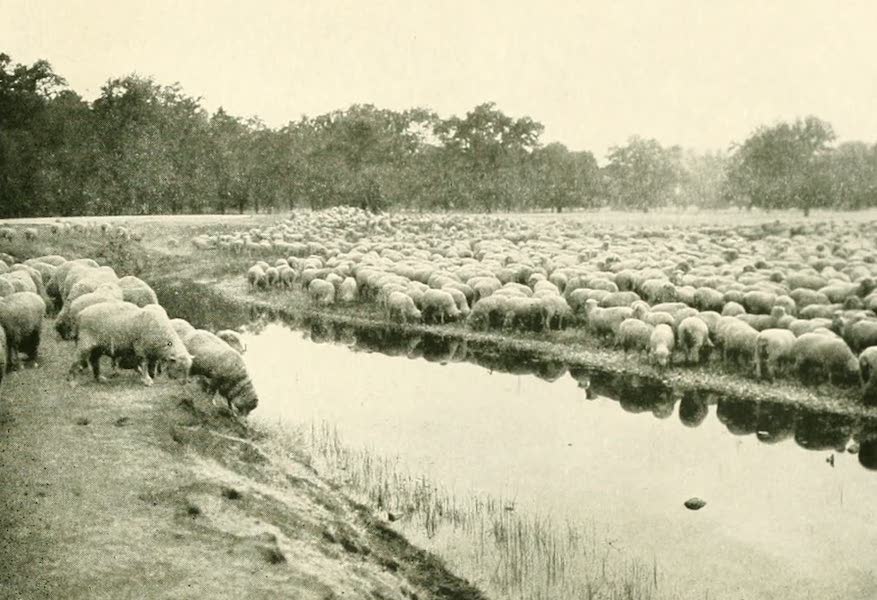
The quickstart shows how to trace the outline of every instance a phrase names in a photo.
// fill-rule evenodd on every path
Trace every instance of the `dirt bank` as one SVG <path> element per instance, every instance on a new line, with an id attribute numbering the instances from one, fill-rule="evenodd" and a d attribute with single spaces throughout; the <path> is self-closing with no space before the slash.
<path id="1" fill-rule="evenodd" d="M 214 408 L 195 386 L 162 380 L 151 389 L 140 386 L 134 372 L 123 372 L 104 386 L 87 380 L 71 390 L 64 378 L 72 357 L 72 345 L 58 342 L 47 322 L 39 367 L 11 373 L 3 383 L 0 415 L 0 597 L 5 598 L 369 598 L 482 598 L 479 591 L 448 572 L 438 560 L 410 545 L 370 511 L 323 481 L 303 462 L 275 462 L 260 450 L 258 436 Z"/>

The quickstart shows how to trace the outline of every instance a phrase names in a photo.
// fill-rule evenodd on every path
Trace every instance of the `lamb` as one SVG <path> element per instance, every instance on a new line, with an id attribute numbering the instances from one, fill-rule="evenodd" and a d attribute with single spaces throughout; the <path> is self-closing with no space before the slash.
<path id="1" fill-rule="evenodd" d="M 242 355 L 246 352 L 246 345 L 239 333 L 233 330 L 226 329 L 216 332 L 216 336 L 227 343 L 233 349 Z"/>
<path id="2" fill-rule="evenodd" d="M 837 381 L 846 382 L 854 378 L 858 380 L 860 376 L 859 361 L 844 341 L 838 337 L 816 333 L 805 333 L 796 339 L 792 349 L 796 367 L 802 379 L 810 381 L 826 379 L 831 383 Z"/>
<path id="3" fill-rule="evenodd" d="M 467 322 L 471 328 L 478 330 L 485 330 L 492 326 L 495 327 L 502 325 L 506 309 L 507 298 L 502 296 L 488 296 L 476 301 L 471 310 Z"/>
<path id="4" fill-rule="evenodd" d="M 755 361 L 756 378 L 760 379 L 764 378 L 773 379 L 777 374 L 785 371 L 794 361 L 793 348 L 796 338 L 793 332 L 785 329 L 770 328 L 762 331 L 756 336 Z"/>
<path id="5" fill-rule="evenodd" d="M 309 296 L 312 302 L 319 306 L 327 306 L 333 304 L 335 300 L 335 287 L 330 283 L 323 279 L 313 279 L 307 286 Z"/>
<path id="6" fill-rule="evenodd" d="M 184 339 L 185 347 L 192 357 L 190 375 L 204 377 L 206 381 L 206 390 L 212 395 L 218 392 L 227 402 L 229 408 L 232 412 L 245 416 L 258 405 L 258 397 L 241 355 L 219 337 L 205 330 L 195 330 Z"/>
<path id="7" fill-rule="evenodd" d="M 702 319 L 697 316 L 689 316 L 680 322 L 677 329 L 677 335 L 679 339 L 679 345 L 686 358 L 686 362 L 691 363 L 701 363 L 704 352 L 709 351 L 713 345 L 709 337 L 709 329 L 706 323 Z"/>
<path id="8" fill-rule="evenodd" d="M 27 354 L 30 360 L 36 364 L 43 320 L 46 314 L 46 305 L 44 300 L 38 295 L 32 292 L 17 292 L 0 300 L 0 326 L 4 329 L 6 337 L 6 359 L 10 368 L 17 368 L 20 362 L 19 357 L 19 351 Z"/>
<path id="9" fill-rule="evenodd" d="M 732 364 L 736 363 L 739 366 L 750 365 L 754 359 L 755 343 L 759 332 L 746 323 L 734 317 L 722 317 L 716 327 L 716 338 L 722 349 L 723 359 L 726 363 Z"/>
<path id="10" fill-rule="evenodd" d="M 661 324 L 655 327 L 651 334 L 649 344 L 650 350 L 649 354 L 652 361 L 660 368 L 666 368 L 669 364 L 675 344 L 675 337 L 672 329 L 669 325 Z"/>
<path id="11" fill-rule="evenodd" d="M 142 384 L 149 386 L 153 383 L 150 373 L 157 363 L 171 363 L 173 373 L 180 373 L 185 383 L 192 363 L 192 358 L 164 312 L 150 307 L 142 308 L 128 302 L 99 303 L 84 309 L 79 316 L 78 358 L 70 368 L 71 377 L 90 364 L 95 380 L 105 381 L 100 372 L 100 357 L 105 355 L 125 361 L 123 366 L 133 360 L 140 372 Z"/>
<path id="12" fill-rule="evenodd" d="M 441 289 L 452 296 L 462 317 L 466 318 L 470 312 L 470 310 L 465 293 L 456 287 L 446 284 Z"/>
<path id="13" fill-rule="evenodd" d="M 123 301 L 123 291 L 115 284 L 110 283 L 101 285 L 93 292 L 85 294 L 64 305 L 55 322 L 55 328 L 63 340 L 76 339 L 78 335 L 78 317 L 81 311 L 90 306 L 104 302 Z"/>
<path id="14" fill-rule="evenodd" d="M 509 297 L 504 305 L 505 311 L 503 323 L 503 328 L 514 328 L 522 330 L 538 331 L 544 327 L 546 321 L 544 311 L 544 305 L 541 298 L 523 297 Z"/>
<path id="15" fill-rule="evenodd" d="M 398 318 L 404 323 L 411 321 L 420 321 L 422 316 L 421 311 L 417 309 L 413 300 L 407 293 L 400 291 L 393 291 L 390 294 L 384 306 L 387 318 L 391 320 Z"/>

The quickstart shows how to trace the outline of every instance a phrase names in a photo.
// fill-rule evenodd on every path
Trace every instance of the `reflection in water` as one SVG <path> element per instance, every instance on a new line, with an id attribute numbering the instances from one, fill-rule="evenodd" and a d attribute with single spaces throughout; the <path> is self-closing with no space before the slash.
<path id="1" fill-rule="evenodd" d="M 762 443 L 773 444 L 793 437 L 799 447 L 811 450 L 831 450 L 842 452 L 851 439 L 860 442 L 859 461 L 866 468 L 877 470 L 877 424 L 869 422 L 861 423 L 851 417 L 796 408 L 785 404 L 737 399 L 702 390 L 687 390 L 681 394 L 656 379 L 634 375 L 602 372 L 546 359 L 537 353 L 524 350 L 510 351 L 485 342 L 470 342 L 435 334 L 406 334 L 397 329 L 345 324 L 312 316 L 291 316 L 264 303 L 246 305 L 233 302 L 203 286 L 196 288 L 180 284 L 160 285 L 155 287 L 162 304 L 171 314 L 185 318 L 197 326 L 215 329 L 235 328 L 246 322 L 248 331 L 259 334 L 268 324 L 280 319 L 289 327 L 303 331 L 316 344 L 342 344 L 357 352 L 372 352 L 444 364 L 467 361 L 489 370 L 519 375 L 533 375 L 547 382 L 555 382 L 568 373 L 589 400 L 602 396 L 617 401 L 623 410 L 630 413 L 650 412 L 658 419 L 671 417 L 678 400 L 680 422 L 687 427 L 698 427 L 707 419 L 710 405 L 716 405 L 717 418 L 733 435 L 744 436 L 755 434 Z"/>
<path id="2" fill-rule="evenodd" d="M 710 405 L 715 405 L 717 418 L 733 434 L 739 436 L 755 435 L 759 441 L 770 445 L 793 438 L 800 447 L 810 450 L 827 450 L 844 451 L 851 437 L 862 437 L 861 429 L 870 427 L 877 433 L 877 423 L 859 423 L 852 417 L 803 409 L 781 403 L 735 398 L 704 390 L 688 390 L 680 392 L 655 379 L 634 374 L 608 373 L 576 366 L 569 367 L 560 361 L 544 359 L 537 353 L 524 350 L 500 351 L 493 345 L 480 342 L 469 342 L 441 335 L 424 333 L 411 335 L 396 329 L 334 324 L 318 318 L 311 317 L 286 323 L 294 328 L 303 328 L 316 343 L 342 343 L 355 351 L 422 359 L 435 363 L 470 362 L 489 370 L 517 375 L 531 375 L 553 383 L 568 373 L 583 391 L 586 398 L 604 397 L 617 401 L 624 411 L 635 414 L 648 412 L 660 420 L 672 417 L 677 405 L 680 423 L 688 427 L 698 427 L 707 419 Z M 859 460 L 864 467 L 877 468 L 877 434 L 871 439 L 862 441 Z M 261 318 L 256 327 L 264 327 L 265 320 Z"/>

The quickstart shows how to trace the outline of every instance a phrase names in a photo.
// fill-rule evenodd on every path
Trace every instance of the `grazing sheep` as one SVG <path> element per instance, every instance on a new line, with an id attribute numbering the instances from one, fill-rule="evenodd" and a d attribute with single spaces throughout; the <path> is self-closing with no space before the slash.
<path id="1" fill-rule="evenodd" d="M 866 405 L 873 405 L 877 404 L 877 347 L 870 347 L 862 351 L 859 357 L 860 372 L 863 400 Z"/>
<path id="2" fill-rule="evenodd" d="M 572 309 L 564 298 L 558 294 L 546 293 L 539 296 L 542 304 L 544 319 L 544 329 L 548 330 L 556 326 L 557 329 L 563 329 L 565 325 L 573 317 Z"/>
<path id="3" fill-rule="evenodd" d="M 179 318 L 170 319 L 171 326 L 180 338 L 183 341 L 187 335 L 193 332 L 196 328 L 184 319 Z"/>
<path id="4" fill-rule="evenodd" d="M 147 283 L 136 277 L 132 276 L 125 276 L 118 280 L 118 286 L 122 289 L 124 301 L 143 307 L 152 304 L 158 304 L 157 296 L 154 291 Z"/>
<path id="5" fill-rule="evenodd" d="M 616 345 L 621 347 L 626 354 L 631 349 L 637 352 L 649 352 L 651 341 L 651 337 L 654 327 L 636 318 L 628 318 L 621 322 L 619 326 L 616 338 Z"/>
<path id="6" fill-rule="evenodd" d="M 421 304 L 421 309 L 424 322 L 434 322 L 438 321 L 444 324 L 445 320 L 454 320 L 462 315 L 452 295 L 444 290 L 434 289 L 430 289 L 424 292 Z"/>
<path id="7" fill-rule="evenodd" d="M 754 359 L 755 347 L 758 331 L 736 317 L 722 317 L 716 327 L 716 337 L 717 345 L 721 347 L 723 360 L 730 365 L 735 364 L 739 367 L 749 367 Z"/>
<path id="8" fill-rule="evenodd" d="M 216 336 L 227 343 L 230 347 L 242 355 L 246 352 L 247 347 L 241 335 L 235 331 L 226 329 L 216 332 Z"/>
<path id="9" fill-rule="evenodd" d="M 411 296 L 404 292 L 400 291 L 393 291 L 390 294 L 384 306 L 388 320 L 399 319 L 404 323 L 411 321 L 419 322 L 422 316 L 421 311 L 417 309 Z"/>
<path id="10" fill-rule="evenodd" d="M 205 377 L 207 392 L 212 395 L 217 392 L 227 401 L 228 407 L 232 412 L 245 416 L 258 405 L 258 397 L 240 353 L 236 351 L 224 341 L 212 333 L 202 330 L 195 330 L 184 339 L 185 347 L 192 358 L 190 375 Z"/>
<path id="11" fill-rule="evenodd" d="M 358 288 L 356 280 L 352 277 L 345 277 L 338 287 L 338 300 L 343 303 L 352 303 L 357 301 L 358 297 Z"/>
<path id="12" fill-rule="evenodd" d="M 19 271 L 12 270 L 0 276 L 0 279 L 4 279 L 11 284 L 15 291 L 16 292 L 30 292 L 38 294 L 38 288 L 28 272 L 17 270 Z"/>
<path id="13" fill-rule="evenodd" d="M 487 296 L 477 301 L 473 306 L 468 317 L 467 322 L 471 328 L 478 330 L 485 330 L 491 327 L 499 327 L 503 323 L 506 310 L 507 298 L 502 296 Z"/>
<path id="14" fill-rule="evenodd" d="M 111 283 L 101 284 L 95 291 L 78 297 L 71 302 L 66 303 L 58 315 L 55 324 L 55 328 L 63 340 L 77 339 L 78 333 L 78 317 L 82 310 L 93 305 L 105 302 L 123 301 L 123 291 L 118 285 Z"/>
<path id="15" fill-rule="evenodd" d="M 837 304 L 832 304 L 822 305 L 812 304 L 805 307 L 799 311 L 799 317 L 803 319 L 813 319 L 817 318 L 832 319 L 834 315 L 837 311 L 843 310 L 843 305 L 839 303 Z"/>
<path id="16" fill-rule="evenodd" d="M 769 315 L 761 314 L 742 314 L 735 317 L 748 324 L 758 331 L 777 327 L 780 320 L 787 316 L 785 309 L 781 306 L 774 306 Z"/>
<path id="17" fill-rule="evenodd" d="M 827 380 L 831 383 L 836 382 L 848 382 L 852 379 L 858 380 L 860 376 L 858 359 L 843 340 L 836 336 L 817 333 L 805 333 L 796 339 L 792 349 L 796 368 L 802 380 L 809 382 Z"/>
<path id="18" fill-rule="evenodd" d="M 0 276 L 0 298 L 8 296 L 16 292 L 16 289 L 11 282 L 4 278 L 5 277 Z"/>
<path id="19" fill-rule="evenodd" d="M 13 294 L 0 299 L 0 326 L 4 329 L 6 336 L 6 359 L 10 368 L 17 368 L 20 363 L 19 352 L 26 353 L 32 362 L 36 363 L 40 341 L 43 320 L 46 314 L 46 305 L 44 299 L 32 292 L 17 292 Z"/>
<path id="20" fill-rule="evenodd" d="M 598 300 L 591 298 L 585 304 L 585 314 L 588 328 L 590 332 L 596 336 L 609 336 L 616 339 L 619 326 L 624 320 L 633 316 L 633 310 L 629 307 L 620 307 L 600 308 Z"/>
<path id="21" fill-rule="evenodd" d="M 308 293 L 312 302 L 319 306 L 327 306 L 333 304 L 335 300 L 335 287 L 330 283 L 323 279 L 312 279 L 308 285 Z"/>
<path id="22" fill-rule="evenodd" d="M 649 355 L 654 364 L 661 368 L 665 368 L 669 365 L 675 343 L 675 337 L 672 329 L 669 325 L 661 324 L 655 327 L 651 334 L 649 344 L 650 351 Z"/>
<path id="23" fill-rule="evenodd" d="M 247 280 L 251 290 L 264 290 L 268 289 L 268 281 L 266 273 L 260 265 L 253 265 L 247 272 Z"/>
<path id="24" fill-rule="evenodd" d="M 128 302 L 99 303 L 86 308 L 79 314 L 78 356 L 70 371 L 72 375 L 90 365 L 95 379 L 99 381 L 105 381 L 100 372 L 100 356 L 109 356 L 123 361 L 123 366 L 134 363 L 140 372 L 142 384 L 149 386 L 153 383 L 150 373 L 158 363 L 170 363 L 173 373 L 179 373 L 185 382 L 192 363 L 192 358 L 164 312 L 148 307 L 142 308 Z"/>
<path id="25" fill-rule="evenodd" d="M 466 318 L 470 312 L 470 310 L 465 293 L 455 287 L 446 284 L 441 289 L 452 296 L 460 313 L 460 317 Z"/>
<path id="26" fill-rule="evenodd" d="M 268 287 L 275 287 L 279 283 L 280 277 L 280 273 L 276 267 L 269 266 L 265 271 L 265 275 L 267 282 Z"/>
<path id="27" fill-rule="evenodd" d="M 504 328 L 512 328 L 522 330 L 539 331 L 544 327 L 546 322 L 543 301 L 539 298 L 525 297 L 509 297 L 505 304 L 505 313 L 503 325 Z"/>
<path id="28" fill-rule="evenodd" d="M 718 312 L 723 310 L 725 304 L 724 295 L 720 292 L 712 288 L 706 287 L 700 287 L 695 290 L 693 302 L 693 306 L 703 311 L 714 311 Z"/>
<path id="29" fill-rule="evenodd" d="M 702 362 L 703 355 L 711 349 L 713 345 L 709 336 L 709 329 L 706 323 L 698 316 L 688 316 L 679 323 L 677 330 L 677 334 L 680 350 L 684 353 L 686 362 L 696 364 Z"/>
<path id="30" fill-rule="evenodd" d="M 775 294 L 769 292 L 759 291 L 751 291 L 744 294 L 742 304 L 748 313 L 753 314 L 769 314 L 775 303 L 777 298 Z"/>
<path id="31" fill-rule="evenodd" d="M 785 329 L 770 328 L 760 332 L 756 338 L 755 357 L 756 378 L 761 379 L 773 379 L 777 374 L 781 374 L 787 370 L 794 361 L 793 347 L 796 339 L 794 333 Z"/>
<path id="32" fill-rule="evenodd" d="M 650 304 L 676 302 L 678 298 L 678 293 L 675 285 L 671 282 L 665 279 L 650 279 L 643 282 L 639 287 L 639 291 L 643 298 L 647 300 Z"/>
<path id="33" fill-rule="evenodd" d="M 877 346 L 877 320 L 865 319 L 854 322 L 848 323 L 838 316 L 835 323 L 840 326 L 834 328 L 837 333 L 843 337 L 853 351 L 858 353 L 871 346 Z"/>
<path id="34" fill-rule="evenodd" d="M 799 309 L 803 308 L 812 304 L 829 304 L 830 302 L 827 296 L 813 289 L 803 288 L 794 288 L 788 295 L 793 299 Z"/>

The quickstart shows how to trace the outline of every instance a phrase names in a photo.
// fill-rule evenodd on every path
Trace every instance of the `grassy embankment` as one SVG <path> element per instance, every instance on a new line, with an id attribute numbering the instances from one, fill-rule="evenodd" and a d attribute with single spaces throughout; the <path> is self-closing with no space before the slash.
<path id="1" fill-rule="evenodd" d="M 262 449 L 259 434 L 214 409 L 195 385 L 162 380 L 154 388 L 143 388 L 133 373 L 122 373 L 103 386 L 85 380 L 73 389 L 64 380 L 73 356 L 73 344 L 58 341 L 47 321 L 39 365 L 11 373 L 4 382 L 0 413 L 0 475 L 3 486 L 0 504 L 0 598 L 265 598 L 288 597 L 321 599 L 342 597 L 421 598 L 481 598 L 480 592 L 448 572 L 436 558 L 412 546 L 369 510 L 320 478 L 303 461 L 271 459 Z"/>

